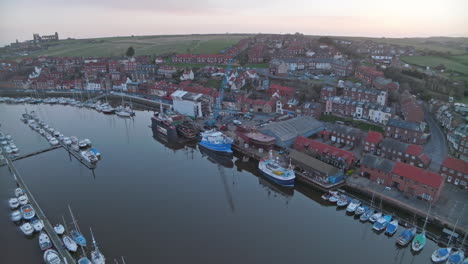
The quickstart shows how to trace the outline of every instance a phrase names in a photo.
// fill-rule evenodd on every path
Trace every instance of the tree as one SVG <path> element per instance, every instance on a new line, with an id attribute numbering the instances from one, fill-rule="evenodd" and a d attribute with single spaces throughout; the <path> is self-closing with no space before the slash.
<path id="1" fill-rule="evenodd" d="M 126 56 L 130 57 L 134 56 L 135 52 L 134 48 L 131 46 L 127 49 L 126 54 Z"/>

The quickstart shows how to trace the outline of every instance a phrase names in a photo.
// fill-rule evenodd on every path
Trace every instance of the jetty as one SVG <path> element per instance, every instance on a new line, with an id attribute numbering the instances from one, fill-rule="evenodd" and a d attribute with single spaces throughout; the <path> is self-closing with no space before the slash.
<path id="1" fill-rule="evenodd" d="M 35 212 L 38 219 L 43 221 L 44 229 L 47 233 L 56 250 L 59 254 L 62 260 L 66 263 L 75 263 L 75 259 L 71 255 L 68 250 L 65 249 L 61 240 L 59 236 L 55 232 L 53 226 L 50 222 L 30 191 L 20 174 L 17 170 L 13 164 L 12 160 L 8 156 L 5 156 L 6 163 L 19 188 L 22 188 L 29 198 L 29 202 L 33 208 Z"/>
<path id="2" fill-rule="evenodd" d="M 51 147 L 40 150 L 30 153 L 11 158 L 11 161 L 15 161 L 19 160 L 33 156 L 47 152 L 61 147 L 62 146 L 57 145 L 55 146 L 51 146 Z"/>

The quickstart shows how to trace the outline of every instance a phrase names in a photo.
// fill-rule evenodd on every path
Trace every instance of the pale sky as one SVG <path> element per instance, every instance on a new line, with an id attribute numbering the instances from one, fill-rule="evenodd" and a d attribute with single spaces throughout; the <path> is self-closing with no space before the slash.
<path id="1" fill-rule="evenodd" d="M 468 0 L 320 0 L 228 0 L 97 0 L 0 0 L 0 46 L 16 41 L 32 40 L 32 34 L 48 35 L 58 31 L 61 38 L 83 38 L 140 35 L 211 33 L 292 33 L 299 32 L 312 35 L 326 35 L 388 37 L 468 36 Z"/>

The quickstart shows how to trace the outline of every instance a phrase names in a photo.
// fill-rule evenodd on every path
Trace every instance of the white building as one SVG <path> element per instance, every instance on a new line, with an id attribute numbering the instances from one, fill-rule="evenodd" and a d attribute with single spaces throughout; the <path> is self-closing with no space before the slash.
<path id="1" fill-rule="evenodd" d="M 202 94 L 187 92 L 182 90 L 178 90 L 171 94 L 173 101 L 173 107 L 174 111 L 178 112 L 178 113 L 192 117 L 202 117 L 204 113 L 203 112 L 203 105 L 205 104 L 204 95 Z"/>
<path id="2" fill-rule="evenodd" d="M 89 81 L 86 86 L 86 90 L 101 90 L 101 83 L 96 81 L 97 82 L 93 81 Z"/>

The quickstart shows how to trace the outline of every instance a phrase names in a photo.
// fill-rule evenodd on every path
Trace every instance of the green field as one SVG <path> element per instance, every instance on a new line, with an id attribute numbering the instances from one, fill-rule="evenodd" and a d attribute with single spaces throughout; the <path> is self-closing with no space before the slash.
<path id="1" fill-rule="evenodd" d="M 131 46 L 135 48 L 135 56 L 144 55 L 156 55 L 175 52 L 178 53 L 217 53 L 221 50 L 226 48 L 236 43 L 249 35 L 182 35 L 178 36 L 144 36 L 122 37 L 90 39 L 68 40 L 58 41 L 48 48 L 49 49 L 30 54 L 33 56 L 71 56 L 98 57 L 119 56 L 124 55 L 128 47 Z"/>
<path id="2" fill-rule="evenodd" d="M 457 37 L 452 38 L 448 37 L 441 37 L 419 38 L 378 38 L 356 37 L 342 37 L 351 40 L 369 40 L 381 43 L 401 45 L 404 46 L 414 46 L 418 50 L 431 50 L 441 52 L 449 52 L 453 54 L 460 54 L 467 53 L 457 43 L 462 43 L 468 46 L 468 38 Z"/>
<path id="3" fill-rule="evenodd" d="M 468 75 L 468 55 L 466 54 L 464 55 L 458 55 L 450 56 L 446 58 L 437 56 L 409 56 L 401 57 L 401 60 L 407 63 L 423 67 L 428 66 L 432 68 L 442 64 L 448 69 L 462 74 Z"/>

